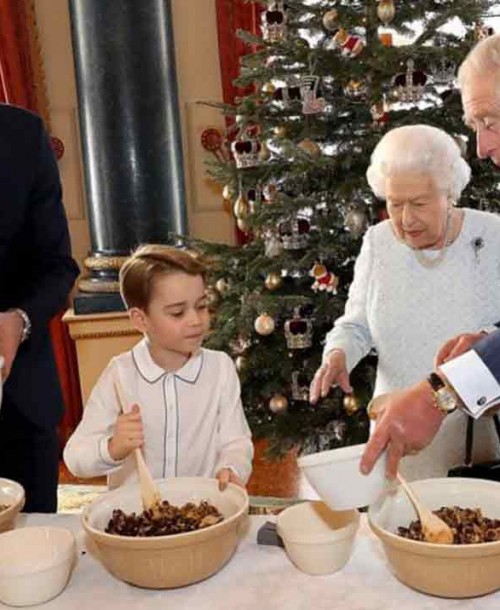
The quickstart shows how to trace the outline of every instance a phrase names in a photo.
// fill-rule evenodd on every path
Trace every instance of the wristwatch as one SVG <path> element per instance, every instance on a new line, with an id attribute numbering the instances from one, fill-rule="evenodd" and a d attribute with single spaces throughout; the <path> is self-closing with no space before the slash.
<path id="1" fill-rule="evenodd" d="M 14 308 L 9 310 L 14 312 L 19 315 L 22 320 L 23 324 L 22 332 L 21 334 L 20 343 L 22 343 L 28 339 L 31 333 L 31 327 L 32 329 L 31 321 L 27 313 L 22 309 L 18 308 Z"/>
<path id="2" fill-rule="evenodd" d="M 444 382 L 440 376 L 433 372 L 427 377 L 427 381 L 431 387 L 433 394 L 436 407 L 443 413 L 447 414 L 455 410 L 459 405 L 459 401 L 456 395 Z"/>

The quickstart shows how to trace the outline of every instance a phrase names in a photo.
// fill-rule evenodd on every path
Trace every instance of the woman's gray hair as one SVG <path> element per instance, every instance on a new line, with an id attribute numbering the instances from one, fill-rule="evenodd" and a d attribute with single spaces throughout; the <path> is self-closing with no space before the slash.
<path id="1" fill-rule="evenodd" d="M 458 80 L 461 90 L 466 85 L 468 78 L 472 75 L 479 76 L 483 76 L 496 79 L 497 83 L 500 83 L 500 34 L 496 34 L 488 37 L 478 42 L 470 51 L 461 65 L 458 72 Z"/>
<path id="2" fill-rule="evenodd" d="M 386 133 L 379 142 L 372 153 L 371 162 L 366 174 L 369 185 L 376 196 L 385 200 L 386 178 L 390 175 L 404 171 L 426 174 L 433 178 L 438 188 L 453 200 L 457 201 L 470 179 L 471 171 L 469 165 L 463 158 L 457 142 L 443 130 L 427 125 L 419 124 L 396 128 Z"/>

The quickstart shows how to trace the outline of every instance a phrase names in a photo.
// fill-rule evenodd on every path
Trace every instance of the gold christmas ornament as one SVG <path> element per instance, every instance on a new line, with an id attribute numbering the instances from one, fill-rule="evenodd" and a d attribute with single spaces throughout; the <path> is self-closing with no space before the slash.
<path id="1" fill-rule="evenodd" d="M 280 125 L 282 126 L 277 126 L 273 129 L 274 135 L 278 138 L 285 138 L 287 135 L 287 130 L 286 126 Z"/>
<path id="2" fill-rule="evenodd" d="M 228 184 L 225 184 L 222 190 L 222 197 L 226 200 L 230 200 L 234 198 L 236 194 L 236 192 L 232 185 Z"/>
<path id="3" fill-rule="evenodd" d="M 283 395 L 279 394 L 275 394 L 269 401 L 269 408 L 272 412 L 276 414 L 284 412 L 288 406 L 288 402 L 287 398 Z"/>
<path id="4" fill-rule="evenodd" d="M 233 209 L 234 214 L 237 219 L 243 220 L 247 218 L 249 214 L 249 203 L 246 197 L 241 192 L 234 204 Z"/>
<path id="5" fill-rule="evenodd" d="M 267 82 L 263 84 L 261 89 L 262 93 L 272 95 L 276 90 L 276 86 L 271 82 Z"/>
<path id="6" fill-rule="evenodd" d="M 236 223 L 239 230 L 243 232 L 244 233 L 248 233 L 249 229 L 249 226 L 247 221 L 243 219 L 239 218 L 238 218 Z"/>
<path id="7" fill-rule="evenodd" d="M 393 0 L 380 0 L 378 4 L 377 10 L 377 14 L 380 20 L 387 26 L 393 19 L 395 15 L 395 6 Z"/>
<path id="8" fill-rule="evenodd" d="M 268 290 L 273 291 L 278 289 L 282 286 L 283 282 L 281 275 L 275 272 L 271 272 L 266 276 L 265 281 L 265 285 Z"/>
<path id="9" fill-rule="evenodd" d="M 206 290 L 206 295 L 209 307 L 211 308 L 215 308 L 216 307 L 220 304 L 221 300 L 221 296 L 219 292 L 212 286 L 208 286 Z"/>
<path id="10" fill-rule="evenodd" d="M 254 323 L 255 330 L 258 334 L 262 336 L 266 336 L 270 334 L 274 331 L 275 327 L 275 322 L 273 318 L 266 313 L 261 313 L 256 319 Z"/>
<path id="11" fill-rule="evenodd" d="M 360 409 L 360 404 L 358 400 L 355 396 L 351 395 L 345 395 L 343 401 L 343 406 L 346 413 L 350 416 L 356 413 Z"/>
<path id="12" fill-rule="evenodd" d="M 306 138 L 297 145 L 302 151 L 306 153 L 312 158 L 316 160 L 321 156 L 321 149 L 317 143 L 310 139 Z"/>
<path id="13" fill-rule="evenodd" d="M 235 363 L 236 368 L 238 372 L 241 372 L 245 370 L 248 366 L 248 358 L 245 356 L 241 355 L 236 358 Z"/>
<path id="14" fill-rule="evenodd" d="M 331 9 L 324 14 L 323 19 L 323 26 L 329 31 L 335 31 L 338 27 L 338 22 L 337 24 L 338 16 L 338 11 L 335 9 Z"/>
<path id="15" fill-rule="evenodd" d="M 216 281 L 215 286 L 216 290 L 221 294 L 223 294 L 228 290 L 229 286 L 229 284 L 227 280 L 223 278 L 221 278 Z"/>
<path id="16" fill-rule="evenodd" d="M 271 153 L 265 141 L 261 142 L 261 149 L 259 153 L 259 156 L 262 161 L 266 161 L 271 157 Z"/>

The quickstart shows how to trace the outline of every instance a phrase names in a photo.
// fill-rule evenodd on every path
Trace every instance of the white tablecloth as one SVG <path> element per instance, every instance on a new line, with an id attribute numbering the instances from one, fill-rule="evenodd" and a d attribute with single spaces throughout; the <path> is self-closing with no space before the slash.
<path id="1" fill-rule="evenodd" d="M 297 610 L 498 610 L 500 606 L 500 591 L 485 597 L 467 600 L 450 600 L 431 597 L 409 589 L 395 578 L 388 569 L 380 542 L 370 531 L 364 515 L 356 541 L 353 555 L 344 569 L 333 574 L 322 576 L 309 576 L 298 570 L 288 559 L 283 549 L 279 547 L 256 545 L 256 531 L 269 517 L 259 516 L 251 517 L 248 531 L 230 562 L 217 574 L 203 582 L 180 589 L 157 591 L 141 589 L 125 584 L 111 576 L 90 553 L 84 552 L 84 536 L 78 515 L 38 515 L 20 516 L 19 526 L 50 525 L 65 527 L 75 532 L 79 548 L 79 560 L 67 588 L 56 598 L 38 607 L 49 610 Z"/>

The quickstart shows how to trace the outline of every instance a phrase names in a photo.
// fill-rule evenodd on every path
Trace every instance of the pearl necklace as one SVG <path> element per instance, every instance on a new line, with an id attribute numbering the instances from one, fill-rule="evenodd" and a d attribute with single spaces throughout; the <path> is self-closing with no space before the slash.
<path id="1" fill-rule="evenodd" d="M 432 269 L 440 265 L 445 258 L 448 246 L 452 243 L 453 240 L 450 234 L 452 225 L 451 221 L 452 208 L 449 208 L 447 214 L 444 234 L 445 234 L 443 246 L 441 248 L 438 252 L 437 256 L 432 257 L 425 254 L 421 250 L 417 249 L 414 250 L 415 256 L 418 262 L 425 268 Z"/>

